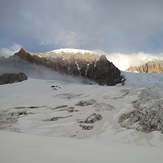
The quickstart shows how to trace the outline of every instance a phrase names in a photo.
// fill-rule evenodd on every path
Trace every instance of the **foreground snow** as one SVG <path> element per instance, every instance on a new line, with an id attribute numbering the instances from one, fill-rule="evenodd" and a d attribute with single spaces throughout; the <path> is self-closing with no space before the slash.
<path id="1" fill-rule="evenodd" d="M 0 131 L 0 159 L 2 163 L 29 163 L 27 162 L 34 163 L 46 163 L 44 162 L 53 163 L 100 163 L 98 162 L 105 163 L 132 163 L 162 163 L 163 160 L 162 149 L 154 147 L 148 147 L 135 145 L 125 144 L 100 143 L 100 142 L 89 140 L 82 140 L 59 138 L 31 135 Z"/>
<path id="2" fill-rule="evenodd" d="M 160 98 L 163 98 L 163 87 L 161 86 L 163 82 L 163 76 L 155 74 L 147 75 L 149 74 L 140 74 L 126 73 L 125 75 L 128 79 L 125 86 L 121 86 L 111 87 L 95 85 L 85 85 L 81 83 L 70 82 L 55 80 L 40 80 L 30 78 L 26 81 L 19 83 L 4 85 L 0 85 L 0 162 L 11 163 L 28 162 L 32 163 L 51 162 L 63 163 L 90 162 L 99 163 L 112 162 L 117 163 L 121 162 L 128 163 L 135 162 L 161 163 L 163 160 L 162 152 L 163 148 L 163 135 L 159 132 L 145 133 L 139 132 L 133 129 L 129 130 L 121 127 L 118 123 L 118 119 L 121 114 L 134 110 L 132 102 L 137 99 L 141 91 L 150 87 L 150 89 L 155 89 L 156 85 L 159 85 Z M 89 130 L 83 130 L 79 122 L 93 113 L 97 113 L 101 115 L 103 119 L 89 125 L 93 126 L 93 129 Z M 90 104 L 82 106 L 77 104 L 84 101 Z M 54 121 L 50 120 L 54 117 Z"/>

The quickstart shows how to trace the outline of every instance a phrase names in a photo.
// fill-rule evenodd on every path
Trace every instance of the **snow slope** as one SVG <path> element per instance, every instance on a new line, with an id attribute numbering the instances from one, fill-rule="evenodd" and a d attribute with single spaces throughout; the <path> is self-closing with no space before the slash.
<path id="1" fill-rule="evenodd" d="M 21 162 L 40 163 L 46 162 L 65 163 L 100 163 L 147 163 L 163 163 L 163 157 L 162 153 L 163 147 L 163 134 L 157 131 L 149 133 L 144 133 L 131 129 L 129 130 L 120 126 L 118 120 L 121 115 L 134 109 L 132 102 L 138 99 L 139 95 L 145 89 L 158 90 L 160 91 L 153 91 L 159 98 L 159 100 L 163 99 L 163 74 L 146 74 L 122 72 L 126 79 L 125 86 L 119 85 L 112 87 L 93 85 L 84 85 L 80 78 L 71 78 L 67 76 L 62 76 L 58 74 L 39 69 L 43 73 L 40 75 L 44 80 L 30 78 L 26 81 L 19 83 L 4 85 L 0 85 L 0 162 L 5 163 L 17 163 Z M 107 54 L 107 58 L 115 64 L 119 69 L 126 70 L 131 63 L 140 64 L 140 55 L 143 62 L 150 58 L 148 55 L 140 54 L 138 56 L 134 55 L 129 56 L 120 54 L 115 55 Z M 101 120 L 88 124 L 80 123 L 93 113 L 102 115 Z M 61 49 L 52 51 L 54 53 L 68 52 L 75 53 L 89 53 L 93 54 L 97 52 L 77 49 Z M 83 130 L 83 125 L 91 127 L 91 130 Z M 53 79 L 51 76 L 55 76 Z"/>
<path id="2" fill-rule="evenodd" d="M 162 149 L 154 147 L 149 147 L 133 145 L 117 144 L 105 144 L 95 141 L 68 139 L 48 137 L 14 133 L 12 133 L 1 131 L 0 134 L 0 144 L 1 142 L 0 151 L 0 159 L 2 163 L 26 163 L 30 162 L 31 163 L 46 163 L 44 162 L 53 163 L 100 163 L 98 162 L 105 163 L 123 163 L 121 162 L 128 163 L 154 163 L 154 162 L 158 163 L 162 163 L 163 158 L 162 153 Z"/>
<path id="3" fill-rule="evenodd" d="M 126 79 L 125 85 L 128 86 L 156 86 L 163 85 L 163 74 L 151 73 L 135 73 L 122 71 L 121 73 L 124 75 L 127 80 Z"/>
<path id="4" fill-rule="evenodd" d="M 117 86 L 111 87 L 95 85 L 85 85 L 81 83 L 55 80 L 40 80 L 30 78 L 26 81 L 19 83 L 4 85 L 0 85 L 0 162 L 10 163 L 27 162 L 35 163 L 48 162 L 74 163 L 79 162 L 89 162 L 100 163 L 110 162 L 123 163 L 138 162 L 161 163 L 163 160 L 162 152 L 163 148 L 163 135 L 159 132 L 145 133 L 139 132 L 133 129 L 129 130 L 121 127 L 118 123 L 118 119 L 121 114 L 134 110 L 132 102 L 137 99 L 142 90 L 150 88 L 154 90 L 156 86 L 159 86 L 159 97 L 163 99 L 163 75 L 159 74 L 143 74 L 125 73 L 127 80 L 125 86 Z M 93 113 L 100 114 L 102 119 L 91 124 L 86 124 L 94 127 L 90 130 L 83 130 L 79 121 L 84 119 Z M 84 106 L 78 105 L 80 102 L 87 103 Z M 51 121 L 52 117 L 56 120 Z"/>

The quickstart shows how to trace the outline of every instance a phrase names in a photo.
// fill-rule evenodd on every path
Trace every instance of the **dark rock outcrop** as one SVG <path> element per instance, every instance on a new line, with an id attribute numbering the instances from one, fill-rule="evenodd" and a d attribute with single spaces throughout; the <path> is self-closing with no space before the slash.
<path id="1" fill-rule="evenodd" d="M 101 114 L 93 113 L 84 120 L 79 120 L 78 123 L 95 123 L 97 121 L 101 120 L 102 118 Z"/>
<path id="2" fill-rule="evenodd" d="M 45 121 L 57 121 L 61 119 L 72 117 L 72 115 L 68 115 L 70 116 L 59 116 L 48 119 L 42 120 Z"/>
<path id="3" fill-rule="evenodd" d="M 82 130 L 92 130 L 94 127 L 95 126 L 85 125 L 80 124 L 79 126 L 82 127 Z"/>
<path id="4" fill-rule="evenodd" d="M 132 66 L 128 69 L 126 70 L 130 72 L 134 72 L 149 73 L 163 73 L 163 60 L 152 60 L 154 61 L 149 61 L 146 63 L 142 65 L 138 66 Z"/>
<path id="5" fill-rule="evenodd" d="M 29 52 L 21 48 L 19 52 L 14 55 L 13 57 L 18 57 L 22 59 L 31 63 L 39 65 L 43 65 L 51 69 L 60 73 L 75 76 L 80 76 L 91 80 L 96 82 L 101 85 L 106 85 L 111 86 L 115 85 L 119 83 L 123 83 L 124 79 L 124 78 L 121 74 L 120 70 L 111 62 L 107 60 L 107 58 L 103 55 L 104 56 L 99 56 L 95 54 L 85 53 L 84 54 L 80 53 L 63 52 L 59 53 L 52 52 L 40 53 L 35 53 Z"/>
<path id="6" fill-rule="evenodd" d="M 87 106 L 95 104 L 97 102 L 93 99 L 89 99 L 91 100 L 84 101 L 80 101 L 75 105 L 78 106 Z"/>
<path id="7" fill-rule="evenodd" d="M 23 73 L 14 74 L 12 73 L 5 73 L 1 75 L 0 76 L 0 85 L 5 84 L 11 84 L 16 82 L 20 82 L 26 80 L 27 80 L 28 77 Z"/>

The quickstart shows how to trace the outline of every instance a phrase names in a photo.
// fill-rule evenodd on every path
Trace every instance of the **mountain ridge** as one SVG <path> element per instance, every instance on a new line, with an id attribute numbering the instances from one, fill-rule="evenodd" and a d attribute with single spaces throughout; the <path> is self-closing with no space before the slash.
<path id="1" fill-rule="evenodd" d="M 60 73 L 64 75 L 68 75 L 77 77 L 78 76 L 84 78 L 86 78 L 97 83 L 101 85 L 113 86 L 119 83 L 123 83 L 124 79 L 125 78 L 121 75 L 121 71 L 111 62 L 107 60 L 106 56 L 102 55 L 103 56 L 100 56 L 96 54 L 89 53 L 84 51 L 84 53 L 80 53 L 80 50 L 78 53 L 70 52 L 66 52 L 56 53 L 53 51 L 42 53 L 36 53 L 30 52 L 26 50 L 22 47 L 20 50 L 8 59 L 9 60 L 13 60 L 17 58 L 21 59 L 23 62 L 26 61 L 33 65 L 41 65 L 51 69 L 52 70 Z"/>

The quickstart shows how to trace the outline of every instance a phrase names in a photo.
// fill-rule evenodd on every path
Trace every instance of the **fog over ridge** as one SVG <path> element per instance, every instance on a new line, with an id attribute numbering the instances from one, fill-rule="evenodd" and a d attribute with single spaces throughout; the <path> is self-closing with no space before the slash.
<path id="1" fill-rule="evenodd" d="M 107 59 L 112 62 L 113 62 L 115 66 L 119 68 L 119 69 L 124 71 L 125 70 L 131 66 L 138 66 L 143 64 L 151 60 L 163 60 L 163 53 L 158 53 L 156 54 L 140 52 L 138 53 L 126 53 L 128 54 L 122 53 L 109 53 L 102 50 L 97 49 L 95 50 L 89 50 L 83 49 L 85 50 L 79 49 L 74 49 L 68 48 L 70 49 L 65 48 L 65 52 L 69 50 L 69 52 L 79 52 L 83 53 L 83 51 L 90 52 L 100 55 L 106 55 Z M 18 52 L 22 46 L 18 44 L 13 44 L 11 47 L 7 48 L 1 48 L 0 51 L 0 57 L 4 56 L 4 57 L 8 58 L 10 56 L 14 55 L 14 53 Z M 55 52 L 60 52 L 64 51 L 64 47 L 63 49 L 58 49 L 52 50 Z"/>
<path id="2" fill-rule="evenodd" d="M 100 55 L 106 55 L 107 59 L 115 64 L 119 69 L 125 71 L 123 70 L 127 70 L 130 66 L 139 66 L 152 60 L 163 60 L 163 53 L 155 54 L 141 52 L 137 53 L 132 53 L 128 54 L 122 53 L 109 53 L 99 50 L 94 50 Z"/>

